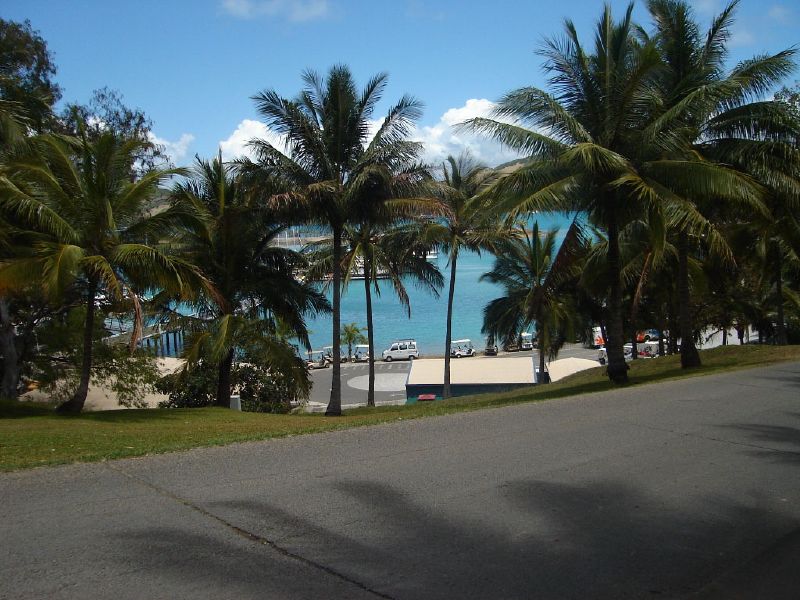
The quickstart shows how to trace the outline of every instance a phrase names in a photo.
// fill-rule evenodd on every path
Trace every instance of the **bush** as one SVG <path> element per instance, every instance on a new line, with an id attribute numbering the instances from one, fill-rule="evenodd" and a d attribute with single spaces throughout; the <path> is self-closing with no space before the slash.
<path id="1" fill-rule="evenodd" d="M 295 398 L 292 390 L 285 378 L 278 376 L 272 376 L 267 370 L 250 365 L 241 365 L 236 370 L 236 378 L 238 385 L 242 411 L 251 412 L 274 413 L 288 413 L 291 407 L 290 402 Z"/>
<path id="2" fill-rule="evenodd" d="M 187 369 L 162 377 L 156 384 L 156 389 L 160 392 L 169 396 L 169 400 L 158 403 L 160 408 L 195 408 L 211 406 L 215 403 L 218 373 L 216 368 L 205 364 L 201 361 L 191 368 Z"/>

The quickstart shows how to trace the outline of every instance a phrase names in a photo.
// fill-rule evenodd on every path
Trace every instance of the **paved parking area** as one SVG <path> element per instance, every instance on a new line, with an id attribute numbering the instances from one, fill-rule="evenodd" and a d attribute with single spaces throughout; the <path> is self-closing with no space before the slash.
<path id="1" fill-rule="evenodd" d="M 405 399 L 405 384 L 410 367 L 409 361 L 395 361 L 388 363 L 376 360 L 376 403 L 403 403 Z M 342 406 L 357 406 L 366 404 L 368 381 L 368 363 L 342 363 Z M 311 370 L 313 385 L 310 402 L 327 405 L 330 395 L 332 368 Z M 578 344 L 567 344 L 559 354 L 558 358 L 574 357 L 596 359 L 598 350 L 586 348 Z M 533 357 L 536 351 L 502 353 L 490 360 L 504 361 L 504 359 L 525 356 Z M 472 359 L 464 358 L 457 360 L 468 361 Z"/>

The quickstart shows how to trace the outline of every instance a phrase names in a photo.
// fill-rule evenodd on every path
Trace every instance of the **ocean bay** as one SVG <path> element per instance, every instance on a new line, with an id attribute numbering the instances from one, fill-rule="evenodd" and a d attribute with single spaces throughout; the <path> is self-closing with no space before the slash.
<path id="1" fill-rule="evenodd" d="M 447 295 L 449 283 L 449 268 L 446 254 L 440 253 L 435 262 L 444 277 L 444 284 L 438 297 L 425 290 L 420 289 L 407 277 L 405 282 L 411 305 L 410 319 L 387 280 L 379 280 L 380 295 L 373 294 L 373 315 L 376 356 L 395 339 L 410 338 L 416 339 L 422 355 L 443 355 L 445 346 Z M 452 322 L 452 339 L 469 338 L 478 349 L 482 349 L 485 339 L 481 333 L 484 306 L 503 292 L 499 287 L 491 283 L 478 281 L 481 276 L 492 268 L 494 256 L 487 252 L 479 253 L 461 251 L 458 258 Z M 366 333 L 366 308 L 364 280 L 352 280 L 342 295 L 341 308 L 341 324 L 356 323 Z M 332 319 L 329 314 L 307 319 L 312 347 L 316 350 L 331 344 Z M 557 214 L 538 214 L 529 222 L 538 221 L 541 230 L 559 229 L 564 234 L 571 219 Z"/>

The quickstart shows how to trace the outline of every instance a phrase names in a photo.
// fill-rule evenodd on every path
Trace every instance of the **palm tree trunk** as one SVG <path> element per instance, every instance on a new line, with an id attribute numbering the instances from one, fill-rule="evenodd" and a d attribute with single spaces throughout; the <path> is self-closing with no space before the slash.
<path id="1" fill-rule="evenodd" d="M 18 395 L 19 373 L 19 361 L 15 340 L 16 336 L 10 313 L 8 301 L 4 298 L 0 297 L 0 352 L 3 358 L 3 371 L 2 382 L 0 385 L 0 398 L 11 399 L 17 399 Z"/>
<path id="2" fill-rule="evenodd" d="M 333 347 L 332 368 L 332 382 L 329 403 L 325 412 L 325 416 L 338 416 L 342 415 L 341 406 L 341 366 L 340 362 L 341 350 L 340 332 L 341 292 L 341 279 L 342 227 L 338 224 L 333 227 L 333 279 L 332 284 L 333 288 L 332 315 L 333 320 L 332 343 Z"/>
<path id="3" fill-rule="evenodd" d="M 690 295 L 688 265 L 689 243 L 689 235 L 687 231 L 681 231 L 678 235 L 678 297 L 681 345 L 681 368 L 691 368 L 701 366 L 701 360 L 693 338 L 693 327 L 690 309 Z"/>
<path id="4" fill-rule="evenodd" d="M 776 338 L 777 345 L 785 345 L 787 341 L 784 310 L 784 301 L 782 287 L 782 263 L 780 249 L 778 248 L 776 253 L 774 262 L 775 270 L 776 294 L 777 323 Z"/>
<path id="5" fill-rule="evenodd" d="M 366 304 L 368 349 L 369 354 L 368 363 L 368 389 L 367 406 L 375 407 L 375 361 L 373 327 L 373 318 L 372 309 L 370 279 L 369 274 L 371 271 L 371 266 L 368 258 L 365 254 L 364 259 L 364 275 Z"/>
<path id="6" fill-rule="evenodd" d="M 223 359 L 218 368 L 218 382 L 217 393 L 215 402 L 215 406 L 221 407 L 230 408 L 231 388 L 231 373 L 234 355 L 234 350 L 232 347 Z"/>
<path id="7" fill-rule="evenodd" d="M 442 394 L 443 398 L 447 398 L 451 397 L 450 375 L 450 358 L 452 335 L 452 312 L 456 277 L 456 273 L 458 253 L 456 249 L 453 253 L 451 261 L 451 269 L 449 286 L 447 316 L 446 329 L 446 339 L 444 363 L 444 375 L 443 390 Z"/>
<path id="8" fill-rule="evenodd" d="M 535 327 L 539 341 L 538 345 L 539 363 L 539 375 L 536 384 L 544 383 L 545 363 L 545 348 L 543 332 L 540 326 L 541 321 L 537 320 Z"/>
<path id="9" fill-rule="evenodd" d="M 78 387 L 72 398 L 62 404 L 57 408 L 57 412 L 64 414 L 78 414 L 82 411 L 87 397 L 91 371 L 94 322 L 95 312 L 95 299 L 97 288 L 97 281 L 94 279 L 89 279 L 88 294 L 86 309 L 86 316 L 84 330 L 83 353 L 80 380 Z"/>
<path id="10" fill-rule="evenodd" d="M 609 337 L 606 341 L 606 346 L 608 362 L 607 373 L 610 380 L 617 384 L 627 383 L 628 379 L 627 373 L 628 367 L 625 361 L 623 348 L 624 342 L 622 311 L 622 288 L 620 278 L 619 233 L 613 209 L 609 219 L 608 238 L 608 263 L 610 282 L 610 291 L 609 295 L 607 332 Z"/>

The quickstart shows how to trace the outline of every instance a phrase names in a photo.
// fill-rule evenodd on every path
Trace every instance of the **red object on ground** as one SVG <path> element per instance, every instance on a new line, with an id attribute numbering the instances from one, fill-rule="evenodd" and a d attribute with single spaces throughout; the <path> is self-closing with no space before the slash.
<path id="1" fill-rule="evenodd" d="M 435 394 L 422 394 L 418 396 L 417 400 L 420 401 L 433 401 L 437 398 Z"/>

